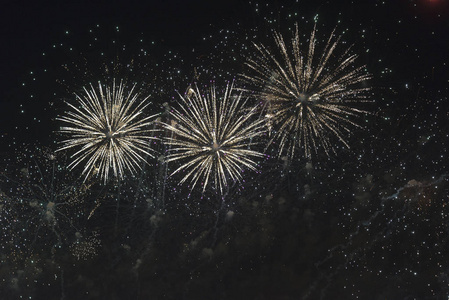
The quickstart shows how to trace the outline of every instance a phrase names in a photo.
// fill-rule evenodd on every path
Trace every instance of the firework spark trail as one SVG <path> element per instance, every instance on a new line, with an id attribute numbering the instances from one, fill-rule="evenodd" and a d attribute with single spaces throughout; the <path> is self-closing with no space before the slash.
<path id="1" fill-rule="evenodd" d="M 340 250 L 344 250 L 352 245 L 354 237 L 358 236 L 361 229 L 370 226 L 379 214 L 383 213 L 385 209 L 385 202 L 392 200 L 397 199 L 403 190 L 415 186 L 409 182 L 405 185 L 397 189 L 395 193 L 381 198 L 380 209 L 373 213 L 368 219 L 360 221 L 358 223 L 355 231 L 350 234 L 347 242 L 335 246 L 328 250 L 329 254 L 322 260 L 315 263 L 315 267 L 319 268 L 322 265 L 334 257 L 335 251 Z M 369 249 L 372 246 L 382 237 L 388 236 L 388 227 L 378 233 L 373 238 L 364 248 L 357 248 L 348 254 L 346 256 L 345 262 L 336 268 L 334 272 L 325 274 L 322 273 L 320 277 L 312 284 L 311 283 L 309 290 L 304 294 L 304 299 L 308 298 L 321 280 L 325 277 L 327 281 L 327 284 L 325 288 L 321 289 L 321 294 L 323 298 L 326 289 L 330 284 L 331 279 L 344 267 L 351 261 L 354 256 L 361 251 Z M 436 179 L 429 183 L 424 185 L 421 184 L 417 185 L 421 188 L 424 188 L 436 185 L 440 183 L 447 178 L 449 174 L 446 173 L 441 175 Z M 398 210 L 387 224 L 391 227 L 393 223 L 393 220 L 397 220 L 398 215 L 405 212 L 406 207 L 405 204 L 403 210 Z"/>
<path id="2" fill-rule="evenodd" d="M 180 95 L 181 101 L 180 109 L 172 109 L 170 113 L 172 120 L 171 124 L 163 123 L 164 128 L 173 133 L 173 138 L 167 138 L 166 143 L 170 146 L 166 161 L 171 162 L 179 161 L 181 164 L 171 175 L 181 172 L 186 173 L 180 182 L 181 184 L 190 179 L 193 189 L 201 178 L 203 182 L 203 193 L 210 181 L 214 181 L 215 187 L 222 194 L 228 183 L 229 178 L 234 182 L 242 180 L 242 173 L 245 169 L 256 170 L 256 163 L 252 158 L 263 157 L 262 153 L 249 148 L 255 144 L 254 140 L 265 132 L 264 119 L 256 119 L 256 108 L 246 109 L 245 105 L 248 99 L 242 99 L 242 93 L 233 96 L 233 84 L 228 85 L 224 93 L 218 100 L 214 85 L 210 89 L 209 94 L 202 95 L 198 88 L 190 88 L 184 97 Z"/>
<path id="3" fill-rule="evenodd" d="M 168 174 L 168 164 L 165 158 L 161 157 L 160 163 L 159 174 L 158 173 L 159 178 L 159 182 L 162 182 L 162 186 L 159 187 L 158 194 L 157 196 L 160 203 L 160 208 L 163 212 L 165 209 L 165 196 Z M 164 103 L 165 110 L 164 115 L 166 115 L 170 116 L 170 107 L 168 103 Z M 166 152 L 170 153 L 171 151 L 172 146 L 170 145 L 164 145 L 165 154 Z M 170 138 L 168 139 L 172 140 L 174 135 L 173 131 L 170 132 Z"/>
<path id="4" fill-rule="evenodd" d="M 266 116 L 274 133 L 271 141 L 279 144 L 279 155 L 286 152 L 289 157 L 293 159 L 297 147 L 303 147 L 306 157 L 310 158 L 313 150 L 317 153 L 318 148 L 322 147 L 328 156 L 331 151 L 335 152 L 331 137 L 335 137 L 347 147 L 350 148 L 344 137 L 344 132 L 351 133 L 351 127 L 361 127 L 350 119 L 368 112 L 352 106 L 357 103 L 368 101 L 367 93 L 369 87 L 359 87 L 371 77 L 365 70 L 365 66 L 358 67 L 354 66 L 357 56 L 349 53 L 350 47 L 340 57 L 335 53 L 339 45 L 340 37 L 336 37 L 333 31 L 321 52 L 316 51 L 316 27 L 312 31 L 309 42 L 308 49 L 302 50 L 298 27 L 296 25 L 296 31 L 289 49 L 280 33 L 274 33 L 277 53 L 262 45 L 255 45 L 258 55 L 248 59 L 246 64 L 249 68 L 249 73 L 241 75 L 245 81 L 254 87 L 257 97 L 265 103 Z"/>
<path id="5" fill-rule="evenodd" d="M 133 173 L 142 168 L 139 163 L 145 160 L 144 155 L 152 156 L 150 152 L 150 140 L 155 138 L 149 135 L 154 130 L 146 129 L 151 123 L 154 116 L 142 117 L 144 109 L 149 105 L 147 101 L 148 97 L 144 98 L 140 97 L 139 93 L 134 92 L 135 84 L 126 95 L 123 81 L 117 86 L 114 81 L 111 87 L 106 87 L 99 82 L 98 90 L 91 85 L 89 90 L 84 88 L 85 94 L 81 96 L 76 95 L 77 104 L 68 104 L 72 110 L 57 119 L 69 124 L 60 129 L 61 133 L 68 135 L 67 139 L 63 141 L 58 151 L 74 148 L 79 149 L 72 156 L 73 160 L 69 166 L 72 170 L 81 163 L 85 162 L 83 173 L 86 178 L 98 172 L 105 183 L 110 177 L 110 169 L 112 169 L 114 177 L 122 178 L 126 169 Z"/>
<path id="6" fill-rule="evenodd" d="M 373 213 L 369 218 L 358 223 L 355 231 L 349 235 L 348 242 L 344 244 L 340 244 L 335 246 L 328 250 L 331 254 L 323 260 L 315 264 L 317 267 L 321 265 L 327 261 L 332 258 L 332 254 L 335 250 L 340 249 L 345 249 L 352 244 L 353 238 L 359 234 L 361 228 L 364 228 L 370 225 L 375 219 L 378 215 L 384 212 L 385 206 L 385 202 L 398 198 L 401 192 L 405 189 L 412 187 L 411 183 L 407 183 L 407 184 L 403 186 L 396 190 L 396 192 L 391 195 L 381 198 L 380 209 Z M 420 185 L 421 188 L 425 188 L 428 187 L 433 186 L 442 182 L 449 174 L 443 174 L 435 180 L 425 185 Z"/>

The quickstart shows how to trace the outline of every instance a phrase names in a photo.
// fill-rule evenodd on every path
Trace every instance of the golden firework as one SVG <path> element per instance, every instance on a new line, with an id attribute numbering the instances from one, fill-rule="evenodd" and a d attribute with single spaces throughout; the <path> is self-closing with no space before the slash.
<path id="1" fill-rule="evenodd" d="M 99 174 L 104 183 L 111 177 L 110 170 L 112 170 L 114 177 L 123 178 L 126 169 L 133 173 L 141 168 L 140 163 L 145 161 L 145 156 L 151 156 L 150 141 L 154 138 L 150 134 L 153 130 L 149 128 L 154 116 L 144 117 L 144 109 L 148 106 L 147 97 L 142 97 L 134 91 L 135 85 L 125 94 L 125 87 L 122 81 L 117 86 L 114 81 L 111 87 L 98 83 L 98 90 L 91 85 L 90 89 L 84 88 L 84 95 L 76 95 L 77 104 L 68 103 L 71 109 L 66 115 L 57 119 L 69 124 L 61 128 L 60 132 L 68 136 L 66 140 L 62 141 L 62 145 L 57 151 L 73 148 L 78 149 L 72 156 L 73 160 L 68 167 L 74 168 L 84 162 L 83 174 L 87 177 L 91 175 Z"/>
<path id="2" fill-rule="evenodd" d="M 204 96 L 197 87 L 189 89 L 185 96 L 180 96 L 181 101 L 179 110 L 174 107 L 170 113 L 172 119 L 170 123 L 163 123 L 163 125 L 172 135 L 165 140 L 170 149 L 166 161 L 171 162 L 178 161 L 182 164 L 172 173 L 184 172 L 184 176 L 179 183 L 184 183 L 187 179 L 191 180 L 192 190 L 201 178 L 204 191 L 212 179 L 215 187 L 222 194 L 230 179 L 234 182 L 241 180 L 245 169 L 256 170 L 256 163 L 252 158 L 264 156 L 263 154 L 250 148 L 255 144 L 255 139 L 264 132 L 264 121 L 257 117 L 255 108 L 244 108 L 247 100 L 243 98 L 242 93 L 234 94 L 233 84 L 226 87 L 223 95 L 217 95 L 214 85 Z"/>
<path id="3" fill-rule="evenodd" d="M 274 34 L 276 48 L 275 52 L 263 45 L 255 45 L 258 54 L 248 60 L 249 73 L 241 75 L 245 81 L 253 86 L 256 96 L 264 102 L 266 111 L 266 118 L 273 131 L 272 142 L 277 142 L 279 149 L 279 155 L 285 153 L 293 159 L 297 147 L 304 148 L 305 156 L 310 158 L 312 154 L 312 148 L 316 152 L 320 146 L 329 155 L 330 150 L 334 150 L 332 135 L 349 148 L 344 132 L 349 133 L 352 126 L 359 127 L 352 119 L 356 116 L 364 115 L 368 112 L 355 106 L 368 100 L 367 92 L 369 88 L 365 82 L 371 77 L 366 71 L 365 66 L 356 66 L 357 55 L 353 54 L 347 49 L 337 54 L 341 38 L 332 33 L 325 44 L 323 49 L 317 51 L 316 28 L 312 31 L 307 47 L 303 47 L 299 34 L 298 25 L 294 34 L 290 48 L 279 33 Z"/>

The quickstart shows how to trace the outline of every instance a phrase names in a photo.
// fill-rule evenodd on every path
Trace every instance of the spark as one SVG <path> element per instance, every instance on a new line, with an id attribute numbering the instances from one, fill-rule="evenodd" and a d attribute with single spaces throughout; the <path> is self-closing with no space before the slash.
<path id="1" fill-rule="evenodd" d="M 262 153 L 249 149 L 255 144 L 254 139 L 264 133 L 264 120 L 256 117 L 256 108 L 245 109 L 248 98 L 243 98 L 242 93 L 233 96 L 234 89 L 232 84 L 228 84 L 223 95 L 217 96 L 214 84 L 210 89 L 208 94 L 202 95 L 197 86 L 189 89 L 184 97 L 180 95 L 181 103 L 179 110 L 173 108 L 170 113 L 172 120 L 171 124 L 163 123 L 164 128 L 171 132 L 171 137 L 166 139 L 167 144 L 171 147 L 166 158 L 167 162 L 179 161 L 181 164 L 172 174 L 184 171 L 186 175 L 180 180 L 181 184 L 190 178 L 192 185 L 192 190 L 199 180 L 203 179 L 203 193 L 210 182 L 213 178 L 216 190 L 223 194 L 223 189 L 227 186 L 229 177 L 233 182 L 241 181 L 244 169 L 256 170 L 256 163 L 252 158 L 263 157 Z"/>
<path id="2" fill-rule="evenodd" d="M 110 171 L 112 169 L 114 177 L 122 179 L 126 169 L 135 174 L 137 169 L 141 169 L 140 162 L 145 162 L 145 155 L 152 157 L 150 143 L 153 137 L 149 135 L 153 130 L 148 128 L 154 116 L 142 117 L 145 109 L 149 104 L 148 97 L 142 98 L 139 93 L 134 92 L 135 84 L 126 95 L 123 81 L 117 86 L 114 81 L 111 88 L 98 82 L 98 90 L 91 85 L 89 90 L 84 86 L 84 96 L 76 95 L 77 105 L 67 103 L 73 109 L 58 119 L 68 124 L 68 126 L 61 127 L 60 132 L 69 136 L 62 144 L 58 151 L 74 148 L 79 149 L 72 156 L 73 160 L 69 166 L 72 170 L 81 163 L 85 162 L 83 173 L 87 177 L 99 173 L 102 180 L 106 183 L 111 176 Z"/>
<path id="3" fill-rule="evenodd" d="M 299 35 L 298 25 L 296 30 L 289 49 L 280 33 L 274 33 L 275 44 L 277 48 L 275 52 L 263 45 L 256 45 L 257 55 L 247 60 L 246 64 L 249 68 L 249 74 L 242 74 L 243 80 L 255 86 L 256 94 L 264 103 L 265 115 L 274 132 L 271 142 L 275 141 L 279 143 L 279 155 L 286 152 L 290 159 L 294 157 L 297 147 L 304 149 L 305 156 L 310 158 L 313 150 L 317 154 L 319 146 L 323 148 L 328 156 L 331 150 L 335 152 L 334 146 L 331 137 L 335 137 L 347 147 L 349 146 L 344 136 L 344 132 L 351 133 L 351 126 L 361 127 L 350 119 L 368 112 L 357 108 L 353 105 L 368 101 L 367 92 L 370 88 L 366 86 L 366 81 L 371 77 L 365 70 L 365 66 L 356 67 L 355 62 L 358 56 L 350 53 L 350 47 L 338 55 L 336 49 L 339 49 L 340 39 L 333 31 L 321 52 L 316 51 L 316 27 L 312 30 L 307 49 L 303 50 Z"/>

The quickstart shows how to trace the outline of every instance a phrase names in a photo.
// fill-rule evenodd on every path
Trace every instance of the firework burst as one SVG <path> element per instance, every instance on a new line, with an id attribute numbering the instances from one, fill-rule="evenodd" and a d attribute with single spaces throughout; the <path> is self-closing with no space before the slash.
<path id="1" fill-rule="evenodd" d="M 258 54 L 246 62 L 251 72 L 243 75 L 244 80 L 260 89 L 256 94 L 265 104 L 266 118 L 273 130 L 272 142 L 276 141 L 279 146 L 279 155 L 286 152 L 289 157 L 293 159 L 297 147 L 303 148 L 306 156 L 310 158 L 313 150 L 316 154 L 318 148 L 322 147 L 328 156 L 330 151 L 335 152 L 331 137 L 335 137 L 349 148 L 343 132 L 350 133 L 352 127 L 359 127 L 352 119 L 368 112 L 357 108 L 353 105 L 368 100 L 367 93 L 369 89 L 365 83 L 370 77 L 365 70 L 365 66 L 358 67 L 354 65 L 358 55 L 350 54 L 350 48 L 343 51 L 341 55 L 336 54 L 341 38 L 332 33 L 321 51 L 316 51 L 316 27 L 312 32 L 307 46 L 303 51 L 299 35 L 298 25 L 296 31 L 289 48 L 279 33 L 274 34 L 277 50 L 273 51 L 262 45 L 255 45 Z"/>
<path id="2" fill-rule="evenodd" d="M 90 205 L 86 204 L 86 200 L 90 195 L 91 182 L 80 183 L 66 167 L 66 160 L 63 154 L 57 155 L 49 149 L 34 146 L 32 155 L 28 149 L 24 153 L 17 153 L 17 161 L 8 161 L 8 166 L 0 176 L 0 189 L 5 192 L 0 192 L 0 224 L 4 230 L 0 236 L 0 240 L 5 239 L 9 242 L 14 241 L 15 248 L 26 252 L 33 249 L 45 250 L 59 248 L 67 242 L 73 239 L 73 233 L 83 227 Z M 11 254 L 17 253 L 14 249 Z"/>
<path id="3" fill-rule="evenodd" d="M 171 124 L 166 123 L 162 125 L 171 133 L 171 137 L 167 139 L 167 143 L 170 147 L 167 162 L 179 161 L 181 164 L 172 174 L 183 171 L 186 175 L 180 180 L 181 184 L 190 178 L 192 190 L 201 178 L 203 182 L 203 193 L 210 180 L 214 181 L 215 188 L 223 195 L 223 190 L 228 184 L 228 178 L 234 182 L 242 180 L 242 173 L 245 169 L 256 170 L 256 163 L 252 158 L 263 157 L 262 153 L 249 149 L 254 144 L 254 140 L 264 132 L 264 121 L 259 119 L 252 120 L 256 115 L 256 108 L 244 109 L 247 99 L 243 99 L 242 94 L 233 95 L 234 90 L 232 84 L 226 87 L 223 95 L 217 97 L 214 85 L 210 89 L 209 94 L 202 95 L 198 88 L 190 88 L 184 97 L 180 95 L 181 101 L 180 110 L 172 109 L 170 113 L 172 119 Z"/>
<path id="4" fill-rule="evenodd" d="M 147 97 L 143 98 L 134 91 L 135 85 L 126 95 L 123 81 L 117 86 L 114 81 L 112 87 L 102 85 L 99 81 L 98 90 L 91 85 L 90 89 L 84 88 L 84 96 L 75 95 L 79 105 L 68 104 L 72 110 L 58 119 L 68 124 L 68 126 L 61 127 L 60 132 L 70 137 L 62 142 L 62 147 L 57 151 L 73 148 L 78 148 L 77 152 L 72 155 L 73 160 L 68 167 L 73 169 L 81 163 L 85 162 L 83 173 L 86 177 L 98 173 L 105 183 L 110 177 L 110 170 L 112 169 L 114 177 L 122 178 L 126 169 L 132 173 L 141 168 L 140 162 L 145 161 L 145 155 L 152 156 L 150 152 L 150 141 L 154 138 L 149 134 L 154 130 L 148 129 L 154 116 L 142 117 L 144 109 L 148 106 Z"/>

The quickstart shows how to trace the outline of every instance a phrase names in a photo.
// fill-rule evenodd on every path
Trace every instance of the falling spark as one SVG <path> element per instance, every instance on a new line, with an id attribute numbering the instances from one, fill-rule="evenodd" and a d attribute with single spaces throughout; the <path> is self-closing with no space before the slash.
<path id="1" fill-rule="evenodd" d="M 222 194 L 225 187 L 227 187 L 229 178 L 234 182 L 241 181 L 244 169 L 256 170 L 256 163 L 252 158 L 264 156 L 260 152 L 249 149 L 255 144 L 254 139 L 264 133 L 264 120 L 257 117 L 255 108 L 249 109 L 244 108 L 248 99 L 243 99 L 242 94 L 234 95 L 233 84 L 227 86 L 223 96 L 216 96 L 215 85 L 210 88 L 209 94 L 202 95 L 198 88 L 190 88 L 184 97 L 180 95 L 181 101 L 180 110 L 172 109 L 170 113 L 172 119 L 171 123 L 163 123 L 164 128 L 171 132 L 171 137 L 166 139 L 167 144 L 171 146 L 166 162 L 179 161 L 181 164 L 171 175 L 182 171 L 186 173 L 180 182 L 184 183 L 187 179 L 191 180 L 192 190 L 201 178 L 204 192 L 210 181 L 214 181 L 215 188 Z"/>
<path id="2" fill-rule="evenodd" d="M 332 32 L 322 51 L 316 51 L 316 27 L 312 31 L 307 49 L 302 49 L 297 25 L 296 31 L 291 44 L 291 48 L 287 47 L 282 36 L 278 33 L 274 34 L 277 51 L 272 51 L 263 45 L 255 45 L 257 52 L 256 56 L 248 59 L 247 64 L 251 73 L 242 75 L 245 81 L 262 90 L 256 91 L 256 95 L 265 103 L 266 117 L 269 124 L 273 131 L 271 142 L 276 141 L 279 146 L 279 156 L 286 152 L 290 159 L 294 157 L 297 146 L 304 149 L 305 156 L 310 158 L 314 149 L 315 154 L 321 146 L 328 156 L 330 151 L 335 151 L 331 136 L 335 137 L 347 147 L 349 146 L 344 136 L 344 132 L 351 133 L 351 126 L 361 127 L 350 119 L 357 116 L 369 113 L 353 106 L 368 101 L 366 81 L 371 77 L 365 70 L 365 66 L 358 67 L 354 66 L 357 56 L 349 53 L 350 48 L 345 50 L 340 56 L 335 53 L 341 39 Z"/>
<path id="3" fill-rule="evenodd" d="M 68 126 L 61 127 L 60 132 L 69 136 L 66 140 L 62 141 L 62 147 L 58 151 L 74 148 L 79 149 L 72 156 L 73 160 L 68 167 L 72 169 L 84 162 L 84 169 L 82 173 L 87 177 L 98 173 L 105 183 L 111 177 L 110 170 L 112 169 L 114 177 L 122 179 L 126 169 L 133 173 L 141 168 L 140 163 L 144 161 L 146 155 L 151 156 L 150 149 L 150 141 L 154 138 L 150 134 L 153 130 L 147 129 L 151 123 L 154 116 L 142 117 L 144 110 L 148 105 L 147 98 L 140 97 L 139 93 L 134 92 L 135 84 L 126 95 L 122 80 L 118 86 L 114 82 L 112 87 L 104 86 L 100 81 L 96 90 L 91 84 L 90 89 L 85 88 L 82 96 L 76 95 L 77 104 L 68 104 L 72 110 L 58 119 L 68 124 Z"/>

